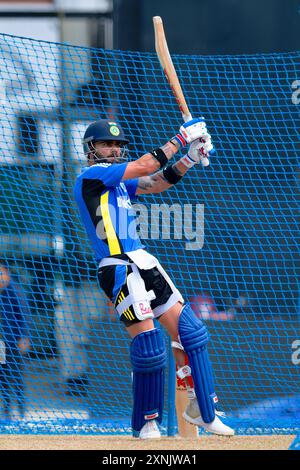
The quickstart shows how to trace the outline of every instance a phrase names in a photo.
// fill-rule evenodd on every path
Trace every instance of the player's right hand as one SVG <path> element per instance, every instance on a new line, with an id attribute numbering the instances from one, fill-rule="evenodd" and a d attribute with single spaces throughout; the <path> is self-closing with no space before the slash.
<path id="1" fill-rule="evenodd" d="M 195 165 L 200 163 L 204 166 L 208 166 L 209 162 L 208 157 L 212 156 L 215 152 L 214 147 L 211 142 L 211 136 L 207 133 L 197 140 L 191 143 L 188 153 L 185 160 L 187 167 L 191 167 Z"/>
<path id="2" fill-rule="evenodd" d="M 181 147 L 185 147 L 186 145 L 191 143 L 195 141 L 203 136 L 208 135 L 208 131 L 207 130 L 205 121 L 203 117 L 199 117 L 201 118 L 196 118 L 186 122 L 180 127 L 179 132 L 174 138 L 175 138 Z"/>

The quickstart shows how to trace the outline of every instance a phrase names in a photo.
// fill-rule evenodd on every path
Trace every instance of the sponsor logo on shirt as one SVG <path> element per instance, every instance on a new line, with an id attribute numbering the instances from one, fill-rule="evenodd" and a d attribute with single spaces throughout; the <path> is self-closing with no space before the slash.
<path id="1" fill-rule="evenodd" d="M 132 207 L 132 205 L 130 199 L 126 196 L 119 196 L 118 195 L 117 200 L 118 207 L 127 209 L 131 209 Z"/>

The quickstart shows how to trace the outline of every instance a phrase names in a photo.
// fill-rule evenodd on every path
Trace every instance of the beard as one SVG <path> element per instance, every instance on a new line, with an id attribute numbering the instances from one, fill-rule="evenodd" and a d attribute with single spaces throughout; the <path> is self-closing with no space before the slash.
<path id="1" fill-rule="evenodd" d="M 123 153 L 119 154 L 116 152 L 112 151 L 110 154 L 105 156 L 105 157 L 100 154 L 96 152 L 94 155 L 94 159 L 95 163 L 105 163 L 118 164 L 123 163 L 127 161 L 127 152 L 121 152 Z"/>

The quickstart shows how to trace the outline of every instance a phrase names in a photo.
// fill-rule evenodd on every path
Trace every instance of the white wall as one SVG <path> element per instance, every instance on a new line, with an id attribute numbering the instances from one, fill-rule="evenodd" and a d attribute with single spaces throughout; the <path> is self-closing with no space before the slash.
<path id="1" fill-rule="evenodd" d="M 59 20 L 55 18 L 3 18 L 2 19 L 0 15 L 0 33 L 2 33 L 19 36 L 31 38 L 40 40 L 44 40 L 52 42 L 58 42 L 60 38 L 60 29 Z M 1 10 L 0 13 L 1 16 Z"/>
<path id="2" fill-rule="evenodd" d="M 87 11 L 102 12 L 100 13 L 111 11 L 112 7 L 112 0 L 54 0 L 55 7 L 58 9 L 61 9 L 65 11 L 82 11 L 89 12 Z"/>

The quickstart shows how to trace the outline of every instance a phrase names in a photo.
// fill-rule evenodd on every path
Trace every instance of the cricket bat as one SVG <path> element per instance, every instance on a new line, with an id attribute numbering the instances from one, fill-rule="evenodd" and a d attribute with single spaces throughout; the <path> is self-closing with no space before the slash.
<path id="1" fill-rule="evenodd" d="M 169 51 L 166 39 L 162 20 L 160 16 L 153 17 L 153 21 L 155 37 L 155 46 L 156 52 L 162 68 L 178 105 L 182 115 L 184 121 L 186 122 L 192 119 L 192 116 L 185 99 L 177 74 L 171 57 Z M 209 160 L 206 156 L 201 159 L 201 164 L 205 167 L 209 165 Z"/>
<path id="2" fill-rule="evenodd" d="M 198 431 L 198 427 L 191 424 L 184 420 L 183 416 L 182 416 L 187 406 L 189 401 L 188 396 L 186 383 L 183 379 L 179 379 L 176 374 L 176 386 L 175 403 L 179 436 L 185 438 L 197 438 L 199 434 Z"/>

